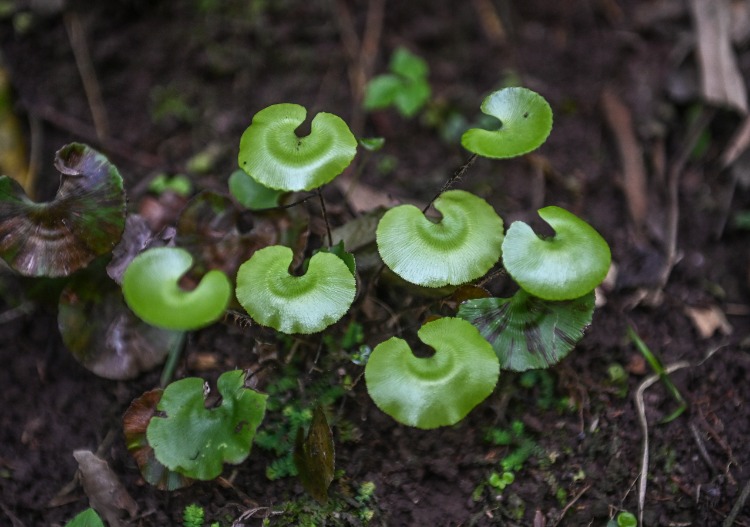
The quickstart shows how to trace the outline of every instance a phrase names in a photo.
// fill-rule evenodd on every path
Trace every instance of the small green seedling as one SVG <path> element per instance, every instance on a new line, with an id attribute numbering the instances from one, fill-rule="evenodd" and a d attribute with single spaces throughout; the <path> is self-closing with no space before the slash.
<path id="1" fill-rule="evenodd" d="M 367 84 L 363 105 L 366 110 L 375 110 L 387 108 L 393 106 L 405 117 L 412 117 L 418 113 L 430 99 L 431 89 L 427 78 L 429 71 L 427 63 L 421 58 L 415 55 L 405 48 L 399 47 L 392 55 L 389 67 L 391 73 L 380 75 L 374 78 Z"/>
<path id="2" fill-rule="evenodd" d="M 365 369 L 365 377 L 369 394 L 380 409 L 401 423 L 425 429 L 455 424 L 466 416 L 468 412 L 493 392 L 500 372 L 498 360 L 491 346 L 469 322 L 455 318 L 442 318 L 423 325 L 417 333 L 421 341 L 435 350 L 434 356 L 422 358 L 414 356 L 409 346 L 404 340 L 394 337 L 378 345 L 373 351 Z"/>
<path id="3" fill-rule="evenodd" d="M 211 408 L 205 407 L 204 381 L 198 378 L 187 378 L 172 383 L 165 389 L 156 409 L 164 415 L 155 415 L 148 424 L 147 433 L 148 444 L 152 447 L 158 461 L 169 469 L 191 478 L 206 480 L 214 479 L 220 475 L 224 463 L 237 464 L 245 460 L 249 454 L 256 429 L 264 417 L 266 396 L 245 387 L 245 373 L 239 370 L 222 373 L 217 382 L 218 393 L 223 398 L 218 406 Z"/>
<path id="4" fill-rule="evenodd" d="M 205 515 L 204 508 L 196 504 L 190 504 L 185 507 L 183 511 L 183 527 L 203 527 Z"/>
<path id="5" fill-rule="evenodd" d="M 129 307 L 143 320 L 158 327 L 181 330 L 190 330 L 205 326 L 222 317 L 232 296 L 232 284 L 223 272 L 216 270 L 209 271 L 194 290 L 187 291 L 180 287 L 179 280 L 192 266 L 193 258 L 185 249 L 163 247 L 150 249 L 138 255 L 127 268 L 122 279 L 122 287 L 125 300 Z"/>
<path id="6" fill-rule="evenodd" d="M 629 337 L 664 384 L 672 398 L 678 403 L 678 407 L 670 414 L 665 417 L 661 420 L 662 424 L 669 423 L 681 415 L 687 409 L 688 404 L 670 378 L 668 373 L 658 358 L 650 349 L 631 326 L 629 324 L 627 332 Z"/>

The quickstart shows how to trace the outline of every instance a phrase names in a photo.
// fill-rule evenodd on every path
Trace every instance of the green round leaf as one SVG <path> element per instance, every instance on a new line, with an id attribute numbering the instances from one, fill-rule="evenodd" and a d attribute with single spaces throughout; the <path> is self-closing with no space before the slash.
<path id="1" fill-rule="evenodd" d="M 552 111 L 546 100 L 540 95 L 528 89 L 520 87 L 511 87 L 495 91 L 485 98 L 481 106 L 482 112 L 500 119 L 501 126 L 498 130 L 470 129 L 463 134 L 461 142 L 466 149 L 476 154 L 490 158 L 510 158 L 533 151 L 545 142 L 552 128 L 553 118 Z"/>
<path id="2" fill-rule="evenodd" d="M 530 226 L 522 222 L 514 222 L 508 230 L 502 248 L 505 268 L 517 283 L 530 294 L 548 300 L 568 300 L 578 298 L 591 291 L 603 281 L 610 267 L 611 257 L 609 246 L 599 233 L 587 223 L 571 213 L 559 207 L 549 206 L 538 211 L 540 217 L 551 226 L 555 233 L 554 238 L 542 239 L 534 233 Z"/>
<path id="3" fill-rule="evenodd" d="M 469 300 L 461 305 L 457 316 L 473 324 L 490 343 L 498 356 L 501 368 L 519 371 L 531 369 L 546 368 L 558 362 L 568 354 L 582 337 L 585 330 L 591 322 L 594 309 L 594 295 L 593 291 L 580 298 L 566 301 L 548 301 L 530 295 L 521 289 L 511 298 L 486 298 Z"/>
<path id="4" fill-rule="evenodd" d="M 216 270 L 207 272 L 193 291 L 186 291 L 179 286 L 179 279 L 191 268 L 193 260 L 191 255 L 183 249 L 162 247 L 147 250 L 137 256 L 130 264 L 123 275 L 122 286 L 125 301 L 137 316 L 152 325 L 168 329 L 191 330 L 211 324 L 222 316 L 227 307 L 232 295 L 232 284 L 223 272 Z"/>
<path id="5" fill-rule="evenodd" d="M 375 403 L 381 410 L 401 423 L 425 429 L 456 424 L 493 391 L 499 377 L 499 362 L 491 346 L 469 322 L 455 318 L 442 318 L 426 324 L 419 330 L 418 337 L 425 344 L 435 349 L 435 354 L 428 358 L 419 358 L 414 355 L 406 341 L 395 337 L 381 343 L 372 351 L 365 370 L 365 376 L 368 392 Z"/>
<path id="6" fill-rule="evenodd" d="M 444 193 L 434 201 L 434 206 L 443 216 L 437 224 L 429 220 L 418 208 L 411 205 L 402 205 L 389 210 L 380 221 L 376 232 L 378 249 L 384 263 L 406 281 L 426 287 L 441 287 L 447 285 L 459 285 L 483 276 L 500 258 L 503 235 L 503 221 L 486 201 L 470 193 L 459 190 L 452 190 Z"/>
<path id="7" fill-rule="evenodd" d="M 57 277 L 66 276 L 86 266 L 96 257 L 112 251 L 122 235 L 125 224 L 125 196 L 121 177 L 117 169 L 99 152 L 83 144 L 72 143 L 56 152 L 55 166 L 62 174 L 61 184 L 53 201 L 46 203 L 36 203 L 30 200 L 17 182 L 5 176 L 0 177 L 0 255 L 14 269 L 23 275 Z"/>
<path id="8" fill-rule="evenodd" d="M 269 188 L 289 191 L 310 190 L 321 186 L 331 181 L 348 167 L 356 153 L 357 141 L 344 121 L 334 114 L 319 112 L 312 120 L 310 135 L 301 138 L 294 132 L 305 121 L 307 110 L 300 105 L 284 103 L 270 106 L 258 112 L 254 117 L 251 124 L 242 135 L 238 160 L 241 168 L 258 182 Z"/>
<path id="9" fill-rule="evenodd" d="M 258 251 L 240 267 L 237 277 L 237 298 L 251 317 L 259 323 L 285 333 L 314 333 L 322 330 L 341 319 L 351 306 L 356 293 L 356 282 L 346 263 L 333 253 L 320 252 L 312 256 L 305 274 L 301 276 L 290 275 L 289 269 L 293 256 L 292 249 L 282 246 L 271 246 Z"/>
<path id="10" fill-rule="evenodd" d="M 283 191 L 269 188 L 264 186 L 241 170 L 237 170 L 231 174 L 228 183 L 229 189 L 233 197 L 244 207 L 251 210 L 267 209 L 277 207 Z"/>
<path id="11" fill-rule="evenodd" d="M 191 478 L 206 480 L 214 479 L 220 475 L 224 463 L 237 464 L 245 460 L 249 454 L 255 433 L 265 414 L 267 396 L 245 387 L 245 374 L 241 369 L 223 373 L 216 382 L 221 399 L 221 404 L 212 408 L 205 408 L 204 383 L 201 378 L 188 378 L 177 381 L 166 387 L 156 409 L 164 413 L 164 417 L 153 416 L 147 428 L 148 443 L 154 450 L 157 460 L 168 468 Z"/>

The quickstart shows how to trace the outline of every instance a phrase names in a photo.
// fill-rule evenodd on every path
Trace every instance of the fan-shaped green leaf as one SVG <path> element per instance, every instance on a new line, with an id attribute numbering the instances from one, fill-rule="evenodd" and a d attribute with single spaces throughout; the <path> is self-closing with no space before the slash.
<path id="1" fill-rule="evenodd" d="M 499 363 L 492 347 L 470 323 L 458 318 L 443 318 L 424 324 L 417 334 L 422 342 L 436 350 L 432 357 L 420 358 L 415 356 L 406 341 L 395 337 L 381 343 L 372 351 L 365 370 L 365 377 L 369 394 L 380 409 L 401 423 L 421 428 L 428 429 L 455 424 L 493 391 L 499 377 Z"/>
<path id="2" fill-rule="evenodd" d="M 347 312 L 353 301 L 356 293 L 356 281 L 345 262 L 335 254 L 320 252 L 312 256 L 305 274 L 301 276 L 290 275 L 289 269 L 293 256 L 292 250 L 282 246 L 271 246 L 258 251 L 240 267 L 237 277 L 237 298 L 251 317 L 259 323 L 285 333 L 314 333 L 322 330 L 339 320 Z"/>
<path id="3" fill-rule="evenodd" d="M 608 271 L 611 260 L 611 253 L 607 243 L 596 230 L 587 223 L 571 213 L 559 207 L 552 206 L 543 208 L 538 211 L 539 216 L 555 230 L 555 237 L 543 239 L 536 235 L 530 226 L 522 222 L 514 222 L 508 230 L 502 248 L 505 268 L 517 283 L 530 294 L 548 300 L 568 300 L 578 298 L 591 291 L 602 282 Z"/>
<path id="4" fill-rule="evenodd" d="M 154 416 L 147 427 L 147 438 L 159 462 L 168 468 L 195 479 L 210 480 L 220 475 L 224 463 L 237 464 L 245 460 L 249 454 L 256 429 L 264 417 L 267 396 L 245 387 L 245 373 L 239 370 L 222 373 L 217 382 L 218 391 L 222 399 L 219 405 L 210 409 L 205 407 L 203 379 L 197 378 L 188 378 L 177 381 L 166 387 L 156 410 L 165 413 L 164 417 Z"/>
<path id="5" fill-rule="evenodd" d="M 189 292 L 180 287 L 179 280 L 191 267 L 193 260 L 191 255 L 183 249 L 162 247 L 147 250 L 134 258 L 123 275 L 122 286 L 125 301 L 135 314 L 150 324 L 167 329 L 189 330 L 205 326 L 219 319 L 225 311 L 232 296 L 232 284 L 223 272 L 214 269 L 206 273 L 196 288 Z"/>
<path id="6" fill-rule="evenodd" d="M 552 128 L 553 117 L 551 108 L 542 96 L 528 89 L 520 87 L 511 87 L 495 91 L 485 98 L 481 106 L 482 112 L 500 119 L 501 127 L 497 130 L 488 130 L 473 128 L 463 134 L 461 142 L 465 149 L 482 156 L 492 158 L 510 158 L 531 152 L 545 142 Z"/>
<path id="7" fill-rule="evenodd" d="M 593 291 L 578 299 L 563 301 L 548 301 L 532 296 L 521 289 L 512 298 L 486 298 L 469 300 L 460 306 L 457 316 L 473 324 L 490 343 L 498 356 L 501 368 L 519 371 L 531 369 L 546 368 L 558 362 L 568 354 L 582 337 L 585 330 L 591 322 L 594 309 L 594 295 Z"/>
<path id="8" fill-rule="evenodd" d="M 384 263 L 403 279 L 415 284 L 430 287 L 441 287 L 447 285 L 458 285 L 478 278 L 485 274 L 500 258 L 503 235 L 503 221 L 486 201 L 465 191 L 451 189 L 435 200 L 434 206 L 443 216 L 437 224 L 429 220 L 418 208 L 411 205 L 401 205 L 388 211 L 380 221 L 376 232 L 378 248 Z"/>
<path id="9" fill-rule="evenodd" d="M 240 141 L 239 166 L 258 182 L 269 188 L 289 191 L 310 190 L 321 186 L 331 181 L 348 167 L 356 153 L 357 141 L 344 121 L 330 113 L 320 112 L 312 119 L 310 135 L 301 138 L 294 132 L 305 121 L 307 110 L 300 105 L 284 103 L 270 106 L 258 112 L 242 136 Z"/>
<path id="10" fill-rule="evenodd" d="M 62 174 L 61 184 L 53 201 L 45 203 L 36 203 L 30 200 L 17 182 L 5 176 L 0 177 L 0 254 L 15 270 L 24 275 L 57 277 L 66 276 L 87 265 L 96 257 L 112 250 L 120 239 L 125 225 L 125 196 L 120 174 L 104 155 L 83 144 L 72 143 L 56 152 L 55 166 Z"/>

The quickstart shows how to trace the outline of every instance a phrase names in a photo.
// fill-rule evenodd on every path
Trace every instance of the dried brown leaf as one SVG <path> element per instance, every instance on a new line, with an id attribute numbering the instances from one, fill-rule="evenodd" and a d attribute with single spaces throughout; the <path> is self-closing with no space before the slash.
<path id="1" fill-rule="evenodd" d="M 701 77 L 701 89 L 704 97 L 709 103 L 732 108 L 744 114 L 748 111 L 747 95 L 745 84 L 736 62 L 736 58 L 732 48 L 731 17 L 729 0 L 690 0 L 691 11 L 697 34 L 697 47 Z"/>

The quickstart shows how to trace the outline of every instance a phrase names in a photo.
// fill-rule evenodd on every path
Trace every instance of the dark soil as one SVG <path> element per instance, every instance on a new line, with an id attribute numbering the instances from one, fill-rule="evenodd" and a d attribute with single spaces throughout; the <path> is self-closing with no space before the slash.
<path id="1" fill-rule="evenodd" d="M 488 199 L 508 223 L 519 218 L 534 222 L 534 211 L 544 205 L 560 205 L 586 218 L 610 243 L 619 275 L 605 291 L 591 327 L 575 351 L 535 383 L 505 372 L 495 393 L 457 426 L 428 432 L 401 426 L 375 408 L 360 381 L 334 407 L 335 417 L 355 431 L 346 438 L 335 425 L 338 477 L 329 493 L 342 507 L 317 524 L 357 526 L 355 489 L 368 480 L 375 484 L 372 525 L 604 525 L 621 510 L 637 513 L 643 437 L 634 397 L 639 386 L 652 372 L 625 332 L 630 324 L 666 366 L 685 361 L 691 365 L 670 375 L 689 405 L 686 413 L 666 424 L 657 424 L 676 407 L 661 381 L 644 391 L 650 454 L 644 525 L 713 526 L 724 522 L 750 478 L 750 456 L 744 436 L 750 431 L 750 357 L 748 353 L 748 234 L 727 221 L 750 205 L 750 194 L 719 169 L 717 160 L 740 120 L 733 112 L 717 110 L 706 130 L 707 149 L 680 170 L 678 247 L 680 258 L 656 301 L 638 301 L 641 292 L 655 289 L 664 261 L 664 217 L 670 212 L 660 159 L 669 170 L 686 148 L 691 111 L 700 104 L 694 79 L 695 60 L 683 42 L 694 31 L 687 10 L 657 19 L 667 0 L 488 2 L 507 27 L 507 40 L 499 43 L 484 31 L 477 1 L 388 2 L 372 73 L 384 72 L 391 52 L 401 44 L 428 60 L 434 101 L 473 120 L 484 95 L 512 77 L 547 97 L 555 112 L 555 127 L 549 141 L 533 156 L 506 162 L 478 161 L 459 185 Z M 354 100 L 347 28 L 360 35 L 373 25 L 365 13 L 376 0 L 243 2 L 118 0 L 98 3 L 72 2 L 60 13 L 53 2 L 16 2 L 18 11 L 0 25 L 2 53 L 14 87 L 17 113 L 28 120 L 41 148 L 40 195 L 53 195 L 57 182 L 51 163 L 56 148 L 80 140 L 106 152 L 124 175 L 132 208 L 137 208 L 147 180 L 157 172 L 181 173 L 190 157 L 210 146 L 218 159 L 209 174 L 192 176 L 197 187 L 221 190 L 234 167 L 239 138 L 254 113 L 273 102 L 297 102 L 313 112 L 328 110 L 361 127 L 356 133 L 386 136 L 386 146 L 363 171 L 363 181 L 387 194 L 426 202 L 468 155 L 422 118 L 405 119 L 390 110 L 364 116 Z M 138 516 L 122 524 L 144 526 L 180 525 L 183 508 L 191 502 L 204 506 L 209 520 L 228 525 L 250 509 L 260 508 L 245 524 L 258 526 L 267 514 L 271 525 L 293 521 L 289 502 L 304 510 L 317 510 L 294 477 L 269 482 L 264 472 L 274 456 L 256 446 L 245 464 L 227 468 L 223 479 L 168 493 L 145 484 L 124 445 L 120 419 L 132 399 L 159 384 L 158 370 L 124 383 L 96 378 L 67 353 L 58 334 L 54 303 L 38 299 L 30 312 L 0 324 L 0 524 L 15 526 L 62 525 L 89 504 L 75 478 L 77 466 L 71 452 L 83 448 L 100 451 L 139 505 Z M 618 151 L 600 103 L 603 89 L 612 89 L 629 108 L 650 172 L 648 235 L 638 234 L 628 214 Z M 258 367 L 257 342 L 269 337 L 229 321 L 192 334 L 177 375 L 215 379 L 222 370 Z M 109 138 L 98 139 L 66 28 L 72 18 L 81 22 L 110 126 Z M 504 491 L 483 484 L 511 449 L 486 440 L 488 429 L 506 429 L 518 420 L 537 448 Z M 711 308 L 726 315 L 733 330 L 703 336 L 687 314 L 689 308 Z M 0 314 L 16 307 L 35 283 L 5 274 L 1 277 Z M 413 328 L 421 307 L 431 303 L 402 291 L 383 300 L 397 311 L 408 297 L 398 323 Z M 351 364 L 300 376 L 301 390 L 316 380 L 359 376 L 362 369 Z M 317 339 L 302 341 L 294 358 L 306 372 L 320 347 Z M 366 323 L 367 342 L 375 344 L 396 332 L 392 326 Z M 171 96 L 185 104 L 161 118 L 158 104 Z M 346 218 L 340 194 L 329 192 L 334 219 Z M 261 390 L 283 373 L 280 366 L 269 368 L 259 380 Z M 610 366 L 621 365 L 628 374 L 624 386 L 610 379 Z M 737 51 L 746 79 L 750 71 L 750 53 Z M 750 508 L 736 514 L 734 525 L 750 525 Z M 394 171 L 377 170 L 391 156 L 398 161 Z M 322 222 L 313 222 L 313 240 L 323 234 Z M 681 78 L 686 87 L 679 98 L 673 87 Z M 196 359 L 214 358 L 208 367 Z"/>

